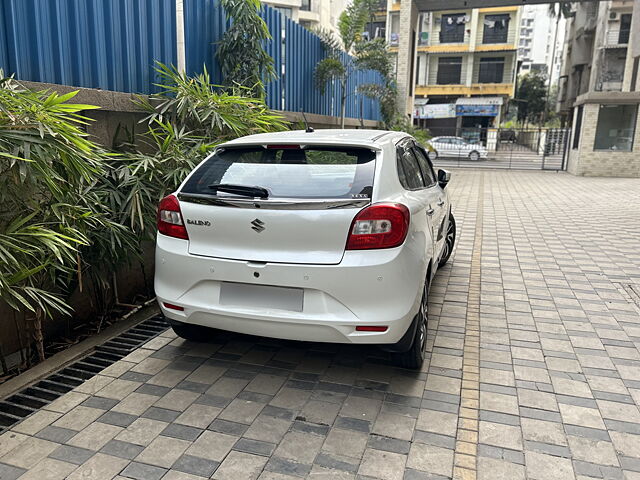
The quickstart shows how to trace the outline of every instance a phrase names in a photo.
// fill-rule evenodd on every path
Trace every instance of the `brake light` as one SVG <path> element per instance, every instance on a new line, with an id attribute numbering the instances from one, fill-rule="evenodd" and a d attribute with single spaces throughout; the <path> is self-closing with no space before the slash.
<path id="1" fill-rule="evenodd" d="M 157 219 L 157 225 L 159 233 L 168 236 L 188 240 L 189 238 L 183 219 L 178 199 L 173 195 L 169 195 L 161 200 L 158 208 Z"/>
<path id="2" fill-rule="evenodd" d="M 290 150 L 297 150 L 301 149 L 301 146 L 297 144 L 271 144 L 266 146 L 267 149 Z"/>
<path id="3" fill-rule="evenodd" d="M 371 249 L 380 249 L 396 247 L 402 244 L 407 236 L 410 217 L 410 212 L 405 205 L 394 203 L 382 203 L 369 206 L 358 213 L 352 223 L 346 247 L 347 250 Z"/>

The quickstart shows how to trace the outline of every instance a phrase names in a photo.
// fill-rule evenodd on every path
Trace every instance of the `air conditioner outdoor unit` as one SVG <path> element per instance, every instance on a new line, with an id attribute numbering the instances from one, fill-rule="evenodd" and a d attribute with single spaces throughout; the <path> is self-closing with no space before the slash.
<path id="1" fill-rule="evenodd" d="M 617 14 L 618 16 L 617 12 L 613 11 L 609 13 L 609 18 L 610 20 L 614 20 L 617 19 Z"/>

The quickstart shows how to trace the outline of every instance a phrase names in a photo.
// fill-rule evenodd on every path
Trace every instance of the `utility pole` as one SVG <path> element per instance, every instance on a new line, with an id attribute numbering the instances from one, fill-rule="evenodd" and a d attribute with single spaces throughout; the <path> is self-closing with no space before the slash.
<path id="1" fill-rule="evenodd" d="M 560 18 L 562 14 L 562 9 L 559 4 L 559 10 L 556 19 L 556 23 L 552 53 L 551 64 L 549 70 L 549 76 L 547 85 L 547 89 L 545 99 L 545 103 L 543 113 L 543 119 L 542 124 L 543 126 L 546 122 L 548 114 L 548 105 L 552 80 L 553 76 L 553 72 L 555 63 L 555 58 L 557 46 L 557 41 L 559 26 Z"/>

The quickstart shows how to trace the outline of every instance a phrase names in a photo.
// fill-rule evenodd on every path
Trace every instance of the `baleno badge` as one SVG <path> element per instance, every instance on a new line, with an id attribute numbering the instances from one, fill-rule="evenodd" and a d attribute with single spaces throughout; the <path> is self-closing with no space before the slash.
<path id="1" fill-rule="evenodd" d="M 211 226 L 211 222 L 209 221 L 199 220 L 195 220 L 187 219 L 187 224 L 193 225 L 204 226 Z"/>

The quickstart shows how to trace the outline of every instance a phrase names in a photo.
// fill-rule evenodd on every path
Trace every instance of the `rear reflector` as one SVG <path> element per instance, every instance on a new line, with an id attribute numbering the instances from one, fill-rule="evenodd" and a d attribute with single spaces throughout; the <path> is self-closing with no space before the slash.
<path id="1" fill-rule="evenodd" d="M 388 330 L 388 326 L 356 326 L 356 331 L 373 332 L 384 332 Z"/>
<path id="2" fill-rule="evenodd" d="M 346 246 L 346 250 L 379 249 L 396 247 L 402 244 L 407 236 L 410 218 L 410 212 L 406 206 L 398 203 L 379 203 L 370 206 L 360 211 L 353 220 Z"/>
<path id="3" fill-rule="evenodd" d="M 165 302 L 163 302 L 164 307 L 168 309 L 171 309 L 179 311 L 184 311 L 184 307 L 172 304 Z"/>

